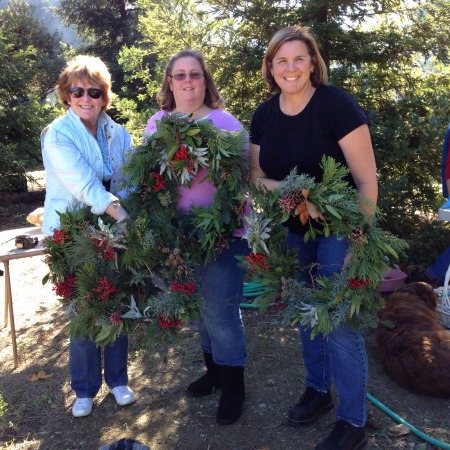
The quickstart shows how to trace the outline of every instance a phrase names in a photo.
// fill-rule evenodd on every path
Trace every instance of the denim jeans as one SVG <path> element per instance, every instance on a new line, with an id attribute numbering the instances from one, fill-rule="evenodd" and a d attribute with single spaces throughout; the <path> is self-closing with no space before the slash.
<path id="1" fill-rule="evenodd" d="M 299 326 L 302 343 L 303 358 L 306 370 L 306 385 L 320 391 L 325 392 L 329 390 L 333 377 L 339 396 L 339 402 L 336 414 L 337 420 L 342 420 L 356 426 L 364 426 L 366 421 L 366 397 L 368 386 L 368 364 L 364 341 L 360 331 L 355 331 L 346 324 L 342 324 L 325 337 L 320 333 L 311 341 L 311 330 L 303 326 Z M 348 242 L 344 239 L 339 240 L 335 235 L 327 238 L 320 236 L 304 244 L 302 236 L 289 232 L 287 238 L 288 248 L 297 248 L 299 261 L 304 264 L 316 263 L 312 269 L 307 268 L 301 271 L 298 277 L 300 281 L 311 282 L 311 276 L 329 276 L 340 271 L 348 248 Z"/>
<path id="2" fill-rule="evenodd" d="M 247 358 L 244 328 L 239 307 L 243 297 L 243 279 L 244 271 L 238 266 L 239 262 L 235 257 L 248 254 L 248 246 L 245 240 L 237 238 L 230 243 L 230 247 L 217 256 L 216 260 L 209 262 L 206 266 L 202 265 L 196 269 L 196 274 L 200 279 L 201 288 L 200 292 L 204 299 L 204 304 L 200 309 L 197 324 L 200 337 L 200 343 L 202 352 L 211 353 L 215 364 L 229 366 L 244 366 Z"/>
<path id="3" fill-rule="evenodd" d="M 98 392 L 102 384 L 102 374 L 101 359 L 102 351 L 101 347 L 96 347 L 95 342 L 87 339 L 70 339 L 69 359 L 71 382 L 71 386 L 78 398 L 94 398 Z M 120 386 L 128 384 L 127 365 L 128 343 L 128 337 L 125 335 L 119 335 L 115 341 L 103 349 L 104 363 L 104 374 L 106 383 L 110 389 Z"/>
<path id="4" fill-rule="evenodd" d="M 426 268 L 426 271 L 434 278 L 438 280 L 443 284 L 445 280 L 445 276 L 450 264 L 450 246 L 444 250 L 444 252 L 440 254 L 432 265 Z"/>

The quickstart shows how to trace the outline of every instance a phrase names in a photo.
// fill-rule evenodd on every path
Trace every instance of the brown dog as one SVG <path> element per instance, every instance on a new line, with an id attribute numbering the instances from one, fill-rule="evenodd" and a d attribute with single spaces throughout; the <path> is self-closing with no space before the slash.
<path id="1" fill-rule="evenodd" d="M 389 321 L 392 325 L 380 323 L 376 331 L 376 339 L 379 349 L 381 361 L 389 375 L 400 385 L 417 394 L 442 397 L 450 397 L 450 332 L 438 322 L 436 309 L 437 297 L 430 285 L 422 282 L 418 282 L 405 285 L 389 296 L 384 309 L 380 312 L 379 317 L 381 321 Z"/>

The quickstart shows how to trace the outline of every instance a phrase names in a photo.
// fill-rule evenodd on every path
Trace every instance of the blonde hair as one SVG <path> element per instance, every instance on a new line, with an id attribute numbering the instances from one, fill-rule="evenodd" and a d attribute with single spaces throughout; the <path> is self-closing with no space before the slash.
<path id="1" fill-rule="evenodd" d="M 286 27 L 276 32 L 269 42 L 262 64 L 262 75 L 268 86 L 270 92 L 279 92 L 280 90 L 271 72 L 272 63 L 273 59 L 280 48 L 284 43 L 297 40 L 305 43 L 314 66 L 314 70 L 310 75 L 311 84 L 315 87 L 328 83 L 328 75 L 326 65 L 320 53 L 317 41 L 308 28 L 298 25 Z"/>
<path id="2" fill-rule="evenodd" d="M 57 91 L 61 102 L 67 109 L 70 106 L 68 100 L 70 97 L 70 92 L 69 90 L 74 82 L 81 82 L 98 86 L 102 92 L 102 96 L 105 103 L 102 107 L 103 112 L 108 108 L 112 98 L 111 85 L 111 75 L 108 68 L 100 58 L 87 55 L 78 55 L 73 60 L 69 61 L 66 67 L 60 74 L 57 86 Z"/>

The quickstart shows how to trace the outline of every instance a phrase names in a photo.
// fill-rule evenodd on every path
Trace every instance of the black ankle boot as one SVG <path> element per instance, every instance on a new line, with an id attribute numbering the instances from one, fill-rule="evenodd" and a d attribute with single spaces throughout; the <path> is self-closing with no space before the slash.
<path id="1" fill-rule="evenodd" d="M 288 425 L 295 427 L 299 427 L 312 424 L 319 416 L 333 409 L 333 401 L 330 392 L 323 393 L 313 388 L 308 386 L 301 398 L 299 403 L 291 407 L 288 418 Z"/>
<path id="2" fill-rule="evenodd" d="M 244 366 L 220 366 L 220 382 L 222 389 L 222 393 L 216 418 L 216 422 L 219 424 L 226 425 L 232 424 L 238 420 L 241 414 L 245 397 Z"/>
<path id="3" fill-rule="evenodd" d="M 335 425 L 329 436 L 315 447 L 315 450 L 363 450 L 367 445 L 367 437 L 364 427 L 357 427 L 341 420 L 338 420 Z"/>
<path id="4" fill-rule="evenodd" d="M 212 393 L 214 389 L 220 389 L 220 383 L 219 366 L 213 360 L 211 353 L 204 353 L 204 358 L 207 371 L 205 374 L 195 381 L 189 384 L 187 388 L 187 392 L 190 396 L 195 397 L 199 397 L 208 395 Z"/>

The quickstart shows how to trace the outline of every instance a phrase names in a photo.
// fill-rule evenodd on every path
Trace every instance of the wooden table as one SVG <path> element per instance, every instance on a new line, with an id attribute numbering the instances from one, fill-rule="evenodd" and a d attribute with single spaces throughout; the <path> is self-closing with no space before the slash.
<path id="1" fill-rule="evenodd" d="M 44 248 L 42 244 L 44 236 L 41 231 L 42 228 L 32 227 L 4 231 L 0 232 L 0 262 L 3 262 L 5 270 L 5 299 L 4 327 L 8 326 L 8 320 L 10 325 L 12 343 L 14 360 L 14 368 L 18 367 L 19 362 L 17 350 L 14 315 L 9 263 L 10 259 L 11 260 L 37 256 L 44 254 Z M 30 235 L 39 239 L 38 245 L 34 248 L 30 249 L 17 249 L 15 246 L 15 236 L 29 234 Z"/>

